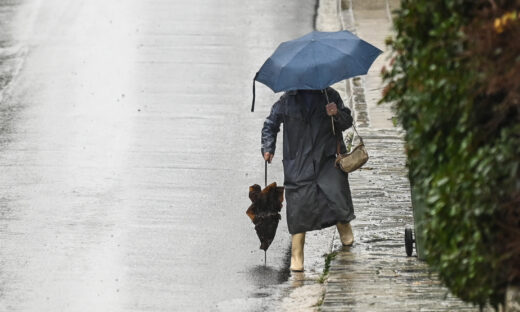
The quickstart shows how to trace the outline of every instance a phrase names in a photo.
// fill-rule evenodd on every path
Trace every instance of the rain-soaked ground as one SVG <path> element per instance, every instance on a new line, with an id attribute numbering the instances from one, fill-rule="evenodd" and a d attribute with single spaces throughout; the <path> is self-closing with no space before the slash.
<path id="1" fill-rule="evenodd" d="M 219 1 L 117 0 L 5 0 L 0 3 L 0 180 L 0 311 L 146 311 L 269 310 L 279 292 L 277 285 L 287 280 L 289 238 L 283 215 L 278 234 L 268 253 L 267 267 L 252 226 L 245 212 L 250 203 L 246 193 L 250 184 L 263 182 L 263 162 L 259 151 L 260 127 L 275 97 L 266 87 L 257 87 L 257 112 L 250 114 L 251 78 L 279 42 L 296 37 L 312 30 L 315 7 L 314 0 Z M 268 179 L 282 182 L 280 158 L 277 154 Z"/>

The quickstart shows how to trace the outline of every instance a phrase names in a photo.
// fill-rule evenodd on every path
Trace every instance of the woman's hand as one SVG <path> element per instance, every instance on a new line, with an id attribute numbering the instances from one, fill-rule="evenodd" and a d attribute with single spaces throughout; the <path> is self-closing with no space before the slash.
<path id="1" fill-rule="evenodd" d="M 272 160 L 274 156 L 275 155 L 268 152 L 265 152 L 264 155 L 264 160 L 268 162 L 269 163 L 271 163 Z"/>
<path id="2" fill-rule="evenodd" d="M 332 102 L 326 105 L 326 111 L 328 116 L 334 116 L 336 115 L 338 111 L 337 106 L 334 102 Z"/>

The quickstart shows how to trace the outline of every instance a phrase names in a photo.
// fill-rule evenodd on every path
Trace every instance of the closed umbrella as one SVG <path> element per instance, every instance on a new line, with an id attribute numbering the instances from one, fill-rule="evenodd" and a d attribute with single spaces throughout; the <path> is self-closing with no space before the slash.
<path id="1" fill-rule="evenodd" d="M 274 239 L 278 224 L 281 218 L 280 212 L 283 206 L 284 194 L 284 187 L 278 187 L 275 181 L 267 186 L 267 162 L 265 162 L 265 187 L 263 191 L 257 183 L 249 187 L 249 197 L 252 202 L 246 212 L 255 226 L 255 230 L 260 241 L 261 242 L 260 249 L 264 250 L 266 259 L 266 252 Z"/>
<path id="2" fill-rule="evenodd" d="M 279 221 L 281 218 L 280 212 L 282 207 L 284 187 L 278 187 L 275 181 L 263 189 L 257 184 L 250 186 L 249 191 L 249 196 L 252 202 L 246 213 L 255 225 L 255 229 L 261 243 L 260 248 L 265 251 L 268 249 L 274 238 Z"/>

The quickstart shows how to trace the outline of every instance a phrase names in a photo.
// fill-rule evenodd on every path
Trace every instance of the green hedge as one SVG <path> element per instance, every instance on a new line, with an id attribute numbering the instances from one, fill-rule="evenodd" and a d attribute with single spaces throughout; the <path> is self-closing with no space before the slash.
<path id="1" fill-rule="evenodd" d="M 520 71 L 519 20 L 515 16 L 519 1 L 438 0 L 402 0 L 401 7 L 395 14 L 396 37 L 387 41 L 393 52 L 390 68 L 382 70 L 386 86 L 382 102 L 393 102 L 398 119 L 406 131 L 406 147 L 411 182 L 417 190 L 417 197 L 426 204 L 427 214 L 424 228 L 426 260 L 454 294 L 465 300 L 481 305 L 489 303 L 495 305 L 503 300 L 504 290 L 508 283 L 518 283 L 519 247 L 520 165 Z"/>

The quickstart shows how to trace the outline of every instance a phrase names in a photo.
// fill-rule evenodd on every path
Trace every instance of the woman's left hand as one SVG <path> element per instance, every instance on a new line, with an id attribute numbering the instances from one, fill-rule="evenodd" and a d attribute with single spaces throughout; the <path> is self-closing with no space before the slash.
<path id="1" fill-rule="evenodd" d="M 334 116 L 336 115 L 338 111 L 337 106 L 334 102 L 332 102 L 326 105 L 326 111 L 328 116 Z"/>

